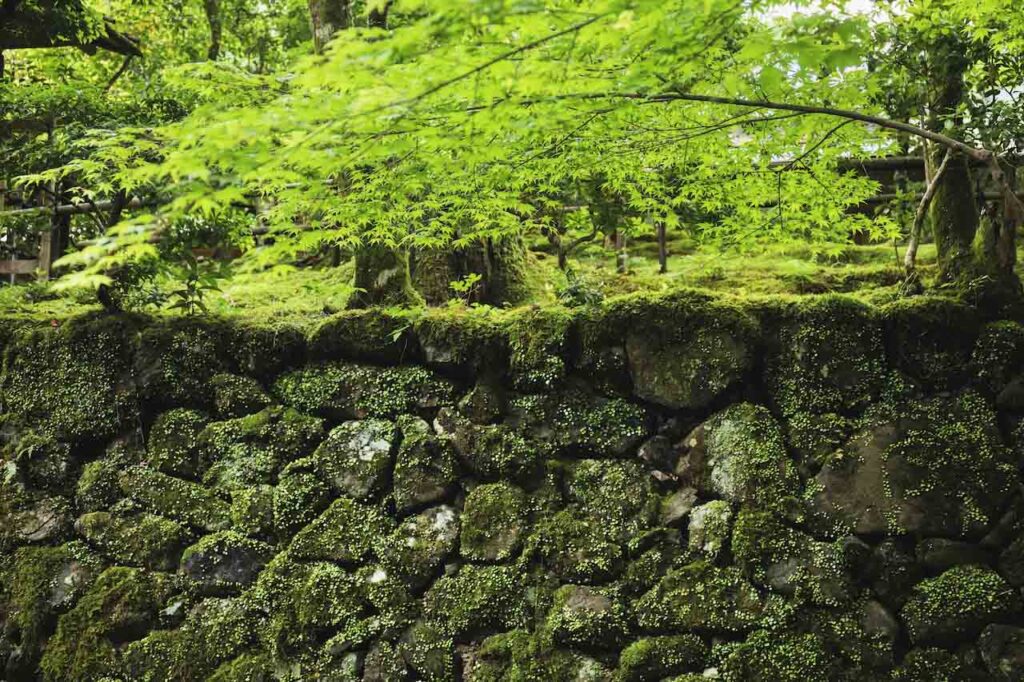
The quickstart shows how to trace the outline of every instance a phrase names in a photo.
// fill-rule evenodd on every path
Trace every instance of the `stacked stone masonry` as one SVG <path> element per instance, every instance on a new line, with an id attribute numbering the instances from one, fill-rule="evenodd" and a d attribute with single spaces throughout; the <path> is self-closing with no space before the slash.
<path id="1" fill-rule="evenodd" d="M 920 298 L 877 309 L 835 296 L 741 302 L 686 292 L 619 299 L 590 310 L 531 309 L 503 317 L 439 311 L 408 318 L 370 310 L 329 317 L 311 334 L 216 320 L 94 316 L 44 326 L 0 320 L 0 680 L 179 680 L 498 681 L 676 680 L 1024 681 L 1024 327 L 943 299 Z"/>

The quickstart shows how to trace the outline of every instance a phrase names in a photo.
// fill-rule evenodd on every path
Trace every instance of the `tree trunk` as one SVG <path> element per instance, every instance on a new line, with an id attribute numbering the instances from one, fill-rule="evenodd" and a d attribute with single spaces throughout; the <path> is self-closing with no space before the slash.
<path id="1" fill-rule="evenodd" d="M 349 0 L 308 0 L 315 52 L 319 54 L 322 53 L 326 45 L 335 34 L 340 30 L 347 28 L 351 25 L 351 5 Z"/>
<path id="2" fill-rule="evenodd" d="M 962 155 L 950 159 L 944 174 L 939 179 L 929 207 L 929 212 L 937 251 L 940 279 L 947 281 L 956 281 L 968 276 L 972 260 L 972 246 L 979 224 L 978 208 L 976 204 L 968 159 Z M 948 123 L 960 124 L 956 117 L 964 95 L 964 76 L 968 63 L 964 56 L 963 46 L 954 39 L 938 40 L 929 51 L 929 86 L 931 102 L 927 124 L 929 131 L 949 133 Z M 939 168 L 947 151 L 936 145 L 927 145 L 928 162 L 931 168 Z"/>
<path id="3" fill-rule="evenodd" d="M 497 240 L 487 240 L 456 251 L 435 249 L 418 252 L 414 263 L 413 280 L 417 289 L 429 305 L 441 305 L 455 296 L 449 284 L 474 274 L 480 275 L 480 281 L 469 301 L 497 306 L 521 303 L 529 298 L 528 269 L 526 248 L 522 239 L 518 236 Z"/>
<path id="4" fill-rule="evenodd" d="M 355 286 L 358 290 L 352 296 L 348 304 L 348 308 L 363 308 L 375 306 L 413 307 L 422 304 L 422 300 L 411 284 L 408 252 L 380 245 L 368 245 L 360 248 L 355 255 Z"/>
<path id="5" fill-rule="evenodd" d="M 221 15 L 221 5 L 220 0 L 204 0 L 204 7 L 206 16 L 210 31 L 210 45 L 208 51 L 208 59 L 212 61 L 217 60 L 220 54 L 223 31 L 223 27 Z"/>
<path id="6" fill-rule="evenodd" d="M 413 274 L 413 284 L 416 289 L 424 298 L 428 306 L 441 306 L 454 296 L 450 284 L 464 276 L 460 271 L 459 260 L 456 253 L 450 250 L 440 249 L 425 249 L 415 251 L 412 270 Z"/>
<path id="7" fill-rule="evenodd" d="M 668 256 L 667 241 L 667 233 L 665 221 L 661 220 L 656 223 L 658 247 L 659 274 L 667 274 L 667 260 Z"/>

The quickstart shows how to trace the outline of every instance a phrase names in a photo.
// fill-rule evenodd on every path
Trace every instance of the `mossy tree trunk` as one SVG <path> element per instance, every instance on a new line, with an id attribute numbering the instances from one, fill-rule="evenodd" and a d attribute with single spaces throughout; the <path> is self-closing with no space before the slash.
<path id="1" fill-rule="evenodd" d="M 417 253 L 413 270 L 414 284 L 429 305 L 441 305 L 455 296 L 449 284 L 474 274 L 480 276 L 479 283 L 466 297 L 469 302 L 480 303 L 498 306 L 521 303 L 529 297 L 528 271 L 528 259 L 526 247 L 521 237 L 516 236 L 498 240 L 485 240 L 466 248 L 454 250 L 430 250 Z"/>
<path id="2" fill-rule="evenodd" d="M 422 304 L 422 299 L 413 287 L 410 272 L 409 257 L 406 251 L 380 245 L 368 245 L 360 248 L 355 257 L 355 279 L 354 284 L 357 290 L 352 296 L 348 304 L 348 308 L 363 308 L 377 306 L 393 306 L 408 307 Z"/>
<path id="3" fill-rule="evenodd" d="M 315 50 L 318 54 L 322 52 L 327 43 L 338 31 L 351 26 L 351 4 L 349 0 L 309 0 L 308 4 Z"/>
<path id="4" fill-rule="evenodd" d="M 938 180 L 929 208 L 929 215 L 937 251 L 940 278 L 945 281 L 961 281 L 970 276 L 973 262 L 972 247 L 979 224 L 979 217 L 968 160 L 960 153 L 949 160 L 945 171 Z M 930 105 L 926 126 L 931 130 L 948 134 L 950 122 L 954 127 L 959 125 L 959 107 L 964 97 L 964 75 L 969 64 L 962 45 L 955 39 L 939 40 L 929 51 L 929 87 Z M 926 149 L 928 167 L 936 170 L 942 162 L 947 150 L 933 144 L 927 144 Z"/>

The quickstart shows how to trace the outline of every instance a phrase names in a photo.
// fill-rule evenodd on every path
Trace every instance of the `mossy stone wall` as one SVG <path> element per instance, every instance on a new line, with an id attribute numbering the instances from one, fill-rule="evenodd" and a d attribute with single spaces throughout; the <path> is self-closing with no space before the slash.
<path id="1" fill-rule="evenodd" d="M 42 325 L 0 325 L 0 680 L 467 680 L 766 680 L 1024 680 L 1024 326 L 1013 320 L 990 320 L 958 302 L 926 297 L 876 309 L 836 296 L 745 301 L 681 292 L 627 297 L 587 309 L 526 309 L 512 313 L 347 311 L 309 331 L 207 319 L 94 316 Z"/>

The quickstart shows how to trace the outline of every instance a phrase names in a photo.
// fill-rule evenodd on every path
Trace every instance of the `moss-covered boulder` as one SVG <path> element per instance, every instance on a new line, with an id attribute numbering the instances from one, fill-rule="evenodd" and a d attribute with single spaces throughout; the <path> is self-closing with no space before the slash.
<path id="1" fill-rule="evenodd" d="M 987 323 L 981 330 L 971 356 L 971 363 L 974 383 L 983 389 L 988 395 L 999 396 L 1011 382 L 1021 376 L 1021 369 L 1024 365 L 1024 325 L 1009 320 Z"/>
<path id="2" fill-rule="evenodd" d="M 409 517 L 393 532 L 376 543 L 376 554 L 389 574 L 398 577 L 413 589 L 423 587 L 439 574 L 444 562 L 457 546 L 460 526 L 458 514 L 454 509 L 445 504 Z"/>
<path id="3" fill-rule="evenodd" d="M 911 639 L 915 644 L 953 646 L 967 639 L 974 639 L 987 624 L 1011 621 L 1020 616 L 1023 606 L 1020 594 L 991 569 L 977 566 L 957 566 L 935 578 L 922 581 L 916 587 L 900 613 Z"/>
<path id="4" fill-rule="evenodd" d="M 200 474 L 202 464 L 199 451 L 199 437 L 209 420 L 203 413 L 187 408 L 178 408 L 160 414 L 154 422 L 149 434 L 147 445 L 147 460 L 152 467 L 165 474 L 186 478 L 192 478 Z"/>
<path id="5" fill-rule="evenodd" d="M 425 596 L 423 604 L 424 614 L 458 642 L 525 625 L 527 613 L 521 573 L 517 568 L 510 566 L 484 566 L 464 565 L 456 574 L 439 578 Z"/>
<path id="6" fill-rule="evenodd" d="M 317 517 L 329 505 L 331 497 L 330 487 L 315 472 L 316 467 L 312 459 L 303 459 L 292 463 L 282 471 L 277 485 L 273 491 L 273 523 L 276 533 L 282 537 L 290 537 Z"/>
<path id="7" fill-rule="evenodd" d="M 614 592 L 586 586 L 564 585 L 554 593 L 552 605 L 547 617 L 546 626 L 554 640 L 563 645 L 586 650 L 619 648 L 632 630 L 631 615 L 623 602 Z"/>
<path id="8" fill-rule="evenodd" d="M 731 567 L 719 568 L 703 562 L 695 562 L 682 568 L 668 571 L 655 587 L 639 599 L 635 605 L 638 623 L 644 631 L 654 634 L 669 634 L 673 632 L 741 633 L 754 629 L 763 610 L 763 601 L 757 590 L 743 576 L 739 570 Z"/>
<path id="9" fill-rule="evenodd" d="M 899 300 L 880 310 L 884 321 L 888 351 L 892 364 L 930 390 L 947 390 L 962 385 L 971 366 L 970 359 L 980 328 L 980 319 L 976 310 L 953 300 L 936 297 L 917 297 Z"/>
<path id="10" fill-rule="evenodd" d="M 555 389 L 564 379 L 567 372 L 567 359 L 570 354 L 570 338 L 574 320 L 573 313 L 563 308 L 552 307 L 548 308 L 531 307 L 518 310 L 507 324 L 508 342 L 510 351 L 509 368 L 509 382 L 515 390 L 527 392 L 548 391 Z"/>
<path id="11" fill-rule="evenodd" d="M 588 459 L 573 463 L 566 476 L 565 483 L 566 496 L 573 509 L 606 525 L 609 535 L 620 541 L 626 541 L 638 535 L 652 526 L 657 516 L 660 500 L 654 490 L 650 473 L 643 465 L 635 461 L 605 460 Z"/>
<path id="12" fill-rule="evenodd" d="M 891 679 L 895 682 L 988 682 L 992 679 L 989 673 L 962 656 L 940 648 L 914 648 L 908 652 L 901 663 L 892 672 Z"/>
<path id="13" fill-rule="evenodd" d="M 581 584 L 595 584 L 609 580 L 622 570 L 624 562 L 624 548 L 608 530 L 601 520 L 582 516 L 568 509 L 540 519 L 527 544 L 526 553 L 535 556 L 565 581 Z"/>
<path id="14" fill-rule="evenodd" d="M 234 592 L 253 582 L 263 567 L 274 554 L 273 547 L 233 531 L 224 531 L 205 536 L 184 550 L 180 560 L 181 572 L 196 583 L 199 589 L 208 594 L 221 594 Z"/>
<path id="15" fill-rule="evenodd" d="M 995 415 L 989 405 L 976 393 L 968 392 L 950 398 L 940 397 L 893 407 L 881 405 L 866 414 L 861 428 L 843 448 L 830 457 L 812 483 L 813 507 L 824 531 L 870 535 L 915 533 L 944 537 L 980 537 L 999 516 L 1010 493 L 1016 470 L 1009 452 L 1002 444 Z"/>
<path id="16" fill-rule="evenodd" d="M 800 490 L 800 481 L 793 461 L 787 452 L 781 427 L 765 407 L 741 402 L 714 415 L 688 435 L 683 442 L 684 452 L 677 465 L 676 474 L 686 483 L 692 484 L 701 491 L 737 503 L 749 502 L 772 508 L 780 505 L 787 497 L 791 497 Z"/>
<path id="17" fill-rule="evenodd" d="M 853 596 L 855 579 L 852 561 L 846 554 L 842 542 L 818 542 L 811 537 L 786 525 L 769 512 L 744 509 L 739 514 L 732 537 L 732 550 L 736 565 L 755 583 L 787 595 L 796 595 L 822 605 L 840 605 Z"/>
<path id="18" fill-rule="evenodd" d="M 361 564 L 371 556 L 375 545 L 385 539 L 394 529 L 394 522 L 378 508 L 360 503 L 347 498 L 341 498 L 334 501 L 328 509 L 294 536 L 290 546 L 291 555 L 296 559 L 310 561 L 333 561 L 349 565 Z"/>
<path id="19" fill-rule="evenodd" d="M 206 470 L 203 480 L 208 485 L 227 489 L 273 483 L 280 469 L 288 463 L 311 453 L 323 437 L 323 428 L 321 420 L 288 409 L 270 408 L 253 415 L 210 424 L 199 435 L 199 445 Z"/>
<path id="20" fill-rule="evenodd" d="M 636 394 L 641 398 L 670 408 L 696 410 L 706 407 L 730 388 L 738 384 L 752 366 L 757 340 L 757 326 L 753 317 L 738 308 L 696 296 L 677 295 L 644 301 L 641 317 L 650 317 L 648 325 L 634 318 L 629 322 L 619 318 L 633 318 L 640 308 L 638 302 L 620 302 L 610 313 L 608 323 L 614 327 L 621 325 L 629 368 Z"/>
<path id="21" fill-rule="evenodd" d="M 143 465 L 136 465 L 122 472 L 119 478 L 119 483 L 124 494 L 134 500 L 144 509 L 156 515 L 182 522 L 192 527 L 212 532 L 225 529 L 230 525 L 230 506 L 208 489 L 197 484 L 160 473 Z"/>
<path id="22" fill-rule="evenodd" d="M 180 555 L 187 543 L 189 535 L 186 529 L 174 521 L 150 514 L 120 516 L 103 511 L 84 514 L 76 521 L 76 531 L 88 542 L 117 564 L 142 567 L 160 571 L 172 571 L 176 569 Z"/>
<path id="23" fill-rule="evenodd" d="M 122 470 L 138 462 L 142 455 L 141 450 L 136 447 L 134 443 L 123 443 L 115 441 L 100 458 L 87 463 L 83 466 L 75 487 L 74 499 L 78 509 L 83 512 L 97 511 L 109 508 L 125 496 L 119 484 L 119 477 Z"/>
<path id="24" fill-rule="evenodd" d="M 727 549 L 732 528 L 732 522 L 734 514 L 731 504 L 723 500 L 714 500 L 693 508 L 689 516 L 688 531 L 688 546 L 691 551 L 713 561 Z"/>
<path id="25" fill-rule="evenodd" d="M 578 388 L 569 388 L 559 392 L 519 396 L 511 401 L 509 423 L 528 438 L 545 444 L 554 451 L 577 457 L 621 457 L 631 453 L 649 434 L 650 425 L 647 411 L 639 405 L 617 398 L 602 398 Z"/>
<path id="26" fill-rule="evenodd" d="M 461 552 L 463 557 L 477 561 L 503 561 L 513 557 L 518 550 L 528 527 L 528 500 L 523 490 L 509 483 L 482 484 L 471 491 L 466 499 L 462 517 Z"/>
<path id="27" fill-rule="evenodd" d="M 131 326 L 127 320 L 117 317 L 82 317 L 53 328 L 26 330 L 17 333 L 4 350 L 3 374 L 0 378 L 0 390 L 6 407 L 18 421 L 66 442 L 96 442 L 111 438 L 138 419 L 138 401 L 132 374 L 130 344 Z"/>
<path id="28" fill-rule="evenodd" d="M 463 679 L 467 682 L 492 682 L 496 680 L 570 680 L 584 682 L 610 682 L 613 678 L 611 671 L 589 656 L 554 646 L 549 637 L 518 629 L 488 637 L 477 647 L 463 650 Z"/>
<path id="29" fill-rule="evenodd" d="M 346 422 L 332 430 L 325 441 L 318 447 L 312 457 L 316 471 L 338 493 L 360 500 L 378 497 L 390 479 L 395 451 L 398 443 L 398 433 L 394 423 L 377 419 Z"/>
<path id="30" fill-rule="evenodd" d="M 992 624 L 986 627 L 979 638 L 978 649 L 986 667 L 995 682 L 1021 682 L 1024 678 L 1024 628 L 1012 626 Z"/>
<path id="31" fill-rule="evenodd" d="M 55 547 L 23 547 L 14 552 L 8 574 L 4 576 L 8 594 L 0 596 L 0 612 L 5 613 L 0 619 L 4 624 L 5 640 L 18 643 L 16 656 L 10 659 L 6 673 L 13 679 L 29 679 L 34 676 L 46 639 L 51 633 L 58 614 L 71 608 L 87 590 L 101 570 L 101 560 L 80 543 L 70 543 Z"/>
<path id="32" fill-rule="evenodd" d="M 329 363 L 317 366 L 311 366 L 282 376 L 274 385 L 274 392 L 284 403 L 304 412 L 336 421 L 372 418 L 394 418 L 403 413 L 410 413 L 428 416 L 441 406 L 454 404 L 453 386 L 427 370 L 417 367 L 386 368 L 335 363 Z"/>
<path id="33" fill-rule="evenodd" d="M 206 408 L 212 404 L 213 391 L 208 379 L 218 374 L 231 371 L 232 367 L 229 350 L 233 339 L 230 325 L 224 321 L 202 320 L 187 318 L 168 318 L 146 325 L 134 339 L 134 373 L 139 386 L 140 396 L 151 409 L 167 408 L 182 406 Z"/>
<path id="34" fill-rule="evenodd" d="M 871 308 L 850 298 L 835 296 L 823 296 L 803 301 L 784 311 L 770 346 L 771 350 L 767 359 L 766 382 L 776 404 L 788 415 L 804 412 L 815 414 L 857 412 L 877 395 L 885 378 L 886 362 L 882 324 L 877 314 Z"/>
<path id="35" fill-rule="evenodd" d="M 223 419 L 234 419 L 258 412 L 270 406 L 271 400 L 259 382 L 250 377 L 226 373 L 214 375 L 210 380 L 210 386 L 213 396 L 213 407 L 216 414 Z"/>
<path id="36" fill-rule="evenodd" d="M 401 443 L 396 454 L 393 476 L 393 497 L 398 513 L 403 514 L 443 501 L 455 487 L 457 471 L 454 451 L 450 443 L 437 438 L 429 424 L 417 417 L 405 415 L 396 420 L 401 436 Z"/>
<path id="37" fill-rule="evenodd" d="M 811 633 L 795 634 L 758 630 L 741 643 L 729 647 L 718 654 L 723 659 L 719 669 L 722 676 L 728 680 L 739 680 L 755 682 L 803 682 L 807 680 L 835 680 L 840 673 L 835 667 L 835 659 L 830 653 L 821 638 Z"/>
<path id="38" fill-rule="evenodd" d="M 0 449 L 0 459 L 14 463 L 14 469 L 8 469 L 8 477 L 15 473 L 18 481 L 29 488 L 56 494 L 66 494 L 73 480 L 76 461 L 69 444 L 57 441 L 49 435 L 29 431 L 23 432 L 12 438 Z"/>
<path id="39" fill-rule="evenodd" d="M 468 470 L 481 479 L 488 481 L 512 480 L 521 482 L 530 481 L 539 475 L 542 457 L 548 449 L 544 446 L 528 440 L 505 424 L 483 425 L 475 424 L 449 410 L 442 410 L 435 422 L 442 435 L 449 437 L 461 461 Z"/>
<path id="40" fill-rule="evenodd" d="M 261 539 L 268 539 L 273 537 L 275 533 L 274 508 L 274 486 L 261 485 L 248 488 L 239 488 L 232 491 L 231 496 L 231 519 L 233 528 L 245 534 Z"/>
<path id="41" fill-rule="evenodd" d="M 162 629 L 153 631 L 144 638 L 131 642 L 123 649 L 123 669 L 128 679 L 149 682 L 173 682 L 179 680 L 205 679 L 221 665 L 257 643 L 259 628 L 264 625 L 264 618 L 255 612 L 241 599 L 209 598 L 201 601 L 190 610 L 179 628 L 171 630 Z"/>
<path id="42" fill-rule="evenodd" d="M 113 567 L 103 572 L 71 611 L 61 616 L 55 633 L 48 643 L 40 665 L 43 679 L 50 681 L 85 680 L 120 677 L 121 663 L 118 648 L 122 643 L 142 637 L 157 621 L 157 616 L 174 590 L 174 580 L 170 575 L 123 567 Z"/>
<path id="43" fill-rule="evenodd" d="M 662 679 L 688 672 L 700 672 L 704 670 L 709 648 L 700 638 L 694 635 L 669 635 L 644 638 L 634 642 L 622 650 L 619 658 L 618 675 L 624 682 L 641 682 L 654 679 Z"/>
<path id="44" fill-rule="evenodd" d="M 456 678 L 455 667 L 455 654 L 453 640 L 438 627 L 428 622 L 419 621 L 407 630 L 400 639 L 398 649 L 402 658 L 417 677 L 425 682 L 445 682 Z"/>
<path id="45" fill-rule="evenodd" d="M 998 561 L 998 567 L 1001 574 L 1010 584 L 1018 588 L 1024 588 L 1024 531 L 1017 538 L 1013 540 L 1000 555 Z"/>
<path id="46" fill-rule="evenodd" d="M 419 357 L 419 345 L 408 319 L 402 315 L 376 308 L 361 310 L 349 310 L 336 314 L 320 323 L 311 333 L 309 341 L 309 356 L 315 361 L 322 362 L 343 360 L 391 365 L 412 361 Z"/>

